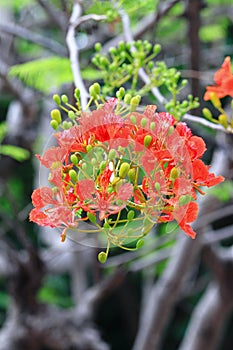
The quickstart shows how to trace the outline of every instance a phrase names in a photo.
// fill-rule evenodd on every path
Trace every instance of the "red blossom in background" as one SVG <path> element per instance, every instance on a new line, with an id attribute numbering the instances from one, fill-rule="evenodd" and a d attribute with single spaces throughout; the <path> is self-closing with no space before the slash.
<path id="1" fill-rule="evenodd" d="M 233 99 L 233 75 L 231 71 L 231 60 L 229 56 L 227 56 L 224 61 L 220 69 L 215 73 L 214 78 L 215 85 L 211 86 L 207 86 L 206 89 L 207 90 L 204 95 L 204 100 L 210 100 L 211 98 L 211 93 L 215 93 L 216 94 L 218 98 L 222 98 L 228 95 L 232 97 Z"/>
<path id="2" fill-rule="evenodd" d="M 70 129 L 61 131 L 55 134 L 59 147 L 53 147 L 47 150 L 42 157 L 37 156 L 43 165 L 50 169 L 49 181 L 52 187 L 43 187 L 34 191 L 32 195 L 32 202 L 35 208 L 30 212 L 30 220 L 40 225 L 55 227 L 65 229 L 78 227 L 79 222 L 90 220 L 99 231 L 105 233 L 113 244 L 123 247 L 130 234 L 137 238 L 143 237 L 156 222 L 168 222 L 172 220 L 176 220 L 181 229 L 188 235 L 194 239 L 195 234 L 190 224 L 197 218 L 198 206 L 195 201 L 198 192 L 203 194 L 202 186 L 210 187 L 222 182 L 224 178 L 209 172 L 209 168 L 200 159 L 206 149 L 205 143 L 202 138 L 194 135 L 185 123 L 177 122 L 170 113 L 156 113 L 156 106 L 148 106 L 143 114 L 135 112 L 121 115 L 116 111 L 118 100 L 111 99 L 100 108 L 90 113 L 83 113 Z M 135 219 L 137 224 L 132 230 L 130 225 Z M 222 79 L 218 73 L 218 82 Z"/>

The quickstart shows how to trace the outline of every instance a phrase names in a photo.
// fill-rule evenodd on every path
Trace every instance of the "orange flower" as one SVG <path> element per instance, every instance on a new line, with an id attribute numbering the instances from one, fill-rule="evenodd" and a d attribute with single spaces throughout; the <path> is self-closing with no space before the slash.
<path id="1" fill-rule="evenodd" d="M 233 99 L 233 75 L 231 71 L 231 60 L 230 56 L 227 56 L 224 61 L 220 69 L 216 72 L 214 78 L 214 82 L 217 84 L 213 86 L 207 86 L 206 89 L 207 91 L 205 92 L 204 99 L 206 101 L 211 99 L 211 93 L 215 93 L 216 94 L 218 98 L 222 98 L 228 95 L 232 97 Z"/>

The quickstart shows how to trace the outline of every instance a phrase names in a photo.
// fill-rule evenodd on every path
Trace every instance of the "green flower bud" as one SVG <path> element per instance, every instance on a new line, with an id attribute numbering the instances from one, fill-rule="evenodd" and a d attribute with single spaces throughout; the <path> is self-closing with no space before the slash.
<path id="1" fill-rule="evenodd" d="M 203 108 L 202 112 L 204 117 L 207 119 L 212 119 L 212 115 L 211 111 L 207 108 Z"/>
<path id="2" fill-rule="evenodd" d="M 161 51 L 161 45 L 160 44 L 156 44 L 155 46 L 154 44 L 153 51 L 156 55 Z"/>
<path id="3" fill-rule="evenodd" d="M 181 83 L 182 87 L 184 87 L 188 84 L 188 80 L 187 79 L 183 79 Z"/>
<path id="4" fill-rule="evenodd" d="M 157 182 L 155 182 L 154 186 L 155 190 L 159 192 L 161 187 L 159 183 Z"/>
<path id="5" fill-rule="evenodd" d="M 135 125 L 137 124 L 137 120 L 135 115 L 131 115 L 130 118 L 131 122 Z"/>
<path id="6" fill-rule="evenodd" d="M 141 248 L 144 244 L 144 240 L 143 239 L 139 239 L 136 244 L 136 249 L 137 249 Z"/>
<path id="7" fill-rule="evenodd" d="M 175 167 L 174 166 L 171 170 L 170 174 L 170 178 L 173 180 L 174 180 L 179 177 L 180 173 L 180 169 Z"/>
<path id="8" fill-rule="evenodd" d="M 69 172 L 70 179 L 74 182 L 76 182 L 77 178 L 77 174 L 75 170 L 73 169 L 72 168 Z"/>
<path id="9" fill-rule="evenodd" d="M 75 99 L 78 101 L 80 98 L 80 89 L 79 88 L 75 88 L 74 95 Z"/>
<path id="10" fill-rule="evenodd" d="M 94 83 L 93 86 L 96 94 L 99 95 L 100 93 L 100 85 L 98 83 Z"/>
<path id="11" fill-rule="evenodd" d="M 98 261 L 103 264 L 106 262 L 107 258 L 107 254 L 104 252 L 100 252 L 98 255 Z"/>
<path id="12" fill-rule="evenodd" d="M 150 135 L 146 135 L 144 138 L 144 145 L 145 147 L 149 147 L 152 141 L 152 136 Z"/>
<path id="13" fill-rule="evenodd" d="M 118 45 L 119 50 L 121 51 L 125 50 L 125 42 L 124 41 L 120 41 Z"/>
<path id="14" fill-rule="evenodd" d="M 222 106 L 220 100 L 217 95 L 216 93 L 212 92 L 210 94 L 211 101 L 215 108 L 217 109 L 221 109 Z"/>
<path id="15" fill-rule="evenodd" d="M 73 120 L 74 118 L 75 120 L 75 113 L 73 111 L 69 111 L 68 113 L 68 117 Z"/>
<path id="16" fill-rule="evenodd" d="M 122 86 L 116 93 L 116 97 L 120 100 L 122 100 L 125 94 L 125 90 Z"/>
<path id="17" fill-rule="evenodd" d="M 94 84 L 89 87 L 89 92 L 90 96 L 94 98 L 95 100 L 97 97 L 96 91 L 94 85 Z"/>
<path id="18" fill-rule="evenodd" d="M 130 103 L 132 96 L 130 94 L 126 94 L 124 98 L 124 102 L 127 104 L 131 104 Z"/>
<path id="19" fill-rule="evenodd" d="M 57 130 L 58 126 L 58 124 L 56 120 L 51 120 L 50 124 L 53 129 L 56 130 Z"/>
<path id="20" fill-rule="evenodd" d="M 125 178 L 127 175 L 130 168 L 130 166 L 127 162 L 123 162 L 120 167 L 119 172 L 119 177 L 121 178 Z"/>
<path id="21" fill-rule="evenodd" d="M 94 47 L 97 52 L 101 51 L 102 46 L 101 43 L 97 42 Z"/>
<path id="22" fill-rule="evenodd" d="M 61 96 L 61 99 L 64 104 L 68 103 L 68 96 L 64 94 Z"/>
<path id="23" fill-rule="evenodd" d="M 148 67 L 150 70 L 153 69 L 154 65 L 153 61 L 149 61 L 148 63 Z"/>
<path id="24" fill-rule="evenodd" d="M 150 129 L 153 131 L 154 130 L 156 125 L 155 122 L 151 122 L 150 125 Z"/>
<path id="25" fill-rule="evenodd" d="M 226 114 L 222 114 L 220 115 L 219 115 L 218 119 L 220 124 L 225 128 L 229 127 L 228 126 L 228 118 Z"/>
<path id="26" fill-rule="evenodd" d="M 52 120 L 56 120 L 59 125 L 62 121 L 60 110 L 56 109 L 53 109 L 51 112 L 51 116 Z"/>
<path id="27" fill-rule="evenodd" d="M 61 104 L 61 100 L 59 95 L 58 94 L 54 94 L 53 97 L 54 102 L 58 105 L 60 105 Z"/>
<path id="28" fill-rule="evenodd" d="M 117 53 L 117 49 L 114 47 L 110 47 L 109 50 L 109 54 L 114 55 Z"/>
<path id="29" fill-rule="evenodd" d="M 130 210 L 127 215 L 127 219 L 130 221 L 132 221 L 134 218 L 135 214 L 133 210 Z"/>
<path id="30" fill-rule="evenodd" d="M 136 176 L 136 169 L 135 168 L 131 168 L 128 172 L 128 177 L 131 182 L 134 183 Z"/>
<path id="31" fill-rule="evenodd" d="M 89 152 L 94 148 L 90 145 L 87 145 L 86 147 L 86 151 Z"/>
<path id="32" fill-rule="evenodd" d="M 73 153 L 70 157 L 70 159 L 73 164 L 77 164 L 79 160 L 78 161 L 78 157 L 74 154 Z"/>
<path id="33" fill-rule="evenodd" d="M 147 118 L 143 117 L 141 120 L 141 125 L 143 128 L 146 127 L 148 120 Z"/>
<path id="34" fill-rule="evenodd" d="M 140 102 L 141 98 L 141 97 L 142 96 L 138 95 L 134 97 L 130 100 L 130 109 L 131 111 L 135 110 L 138 106 Z"/>

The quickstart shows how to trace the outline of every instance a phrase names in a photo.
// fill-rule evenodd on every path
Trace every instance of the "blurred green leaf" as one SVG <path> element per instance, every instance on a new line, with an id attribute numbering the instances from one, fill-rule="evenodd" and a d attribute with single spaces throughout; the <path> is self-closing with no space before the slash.
<path id="1" fill-rule="evenodd" d="M 208 25 L 201 27 L 200 32 L 199 30 L 200 40 L 203 42 L 210 42 L 220 40 L 224 40 L 226 34 L 223 25 L 219 23 L 220 24 L 214 24 Z"/>
<path id="2" fill-rule="evenodd" d="M 5 122 L 1 122 L 3 123 L 0 123 L 0 143 L 1 143 L 5 136 L 7 131 L 7 126 Z"/>
<path id="3" fill-rule="evenodd" d="M 215 197 L 219 200 L 223 202 L 228 202 L 232 197 L 233 199 L 233 181 L 227 180 L 225 181 L 217 186 L 216 186 L 208 191 L 209 194 Z"/>
<path id="4" fill-rule="evenodd" d="M 0 154 L 7 156 L 9 156 L 16 160 L 21 162 L 24 161 L 30 157 L 30 153 L 28 150 L 12 145 L 1 145 L 0 148 Z"/>

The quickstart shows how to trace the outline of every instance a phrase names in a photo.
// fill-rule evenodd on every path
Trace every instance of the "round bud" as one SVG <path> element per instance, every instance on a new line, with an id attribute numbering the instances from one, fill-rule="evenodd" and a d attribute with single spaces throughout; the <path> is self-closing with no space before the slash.
<path id="1" fill-rule="evenodd" d="M 87 163 L 83 162 L 81 166 L 82 170 L 84 170 L 84 172 L 87 168 Z"/>
<path id="2" fill-rule="evenodd" d="M 74 182 L 76 182 L 77 178 L 77 174 L 75 170 L 73 169 L 72 168 L 69 172 L 70 179 Z"/>
<path id="3" fill-rule="evenodd" d="M 70 159 L 73 164 L 77 164 L 78 162 L 78 157 L 74 154 L 73 153 L 70 157 Z"/>
<path id="4" fill-rule="evenodd" d="M 155 190 L 159 192 L 161 187 L 159 183 L 157 182 L 155 182 L 154 186 Z"/>
<path id="5" fill-rule="evenodd" d="M 160 44 L 156 44 L 155 46 L 154 44 L 153 51 L 156 55 L 161 51 L 161 45 Z"/>
<path id="6" fill-rule="evenodd" d="M 100 252 L 98 255 L 98 259 L 100 263 L 104 264 L 106 262 L 107 258 L 107 254 L 104 252 Z"/>
<path id="7" fill-rule="evenodd" d="M 133 183 L 135 182 L 136 174 L 136 169 L 135 168 L 131 168 L 128 172 L 128 176 L 129 180 Z"/>
<path id="8" fill-rule="evenodd" d="M 60 105 L 61 104 L 61 100 L 59 95 L 58 94 L 54 94 L 53 97 L 54 102 L 58 105 Z"/>
<path id="9" fill-rule="evenodd" d="M 110 47 L 109 50 L 109 54 L 114 55 L 117 53 L 117 49 L 114 47 Z"/>
<path id="10" fill-rule="evenodd" d="M 99 95 L 100 93 L 100 85 L 98 83 L 94 83 L 93 86 L 96 94 Z"/>
<path id="11" fill-rule="evenodd" d="M 57 109 L 53 109 L 51 112 L 51 117 L 52 119 L 57 121 L 57 122 L 59 125 L 62 121 L 60 110 Z"/>
<path id="12" fill-rule="evenodd" d="M 173 180 L 174 180 L 179 177 L 180 173 L 180 169 L 175 167 L 174 166 L 171 170 L 170 174 L 170 178 Z"/>
<path id="13" fill-rule="evenodd" d="M 130 118 L 131 122 L 135 125 L 137 124 L 137 120 L 135 115 L 131 115 Z"/>
<path id="14" fill-rule="evenodd" d="M 145 147 L 149 147 L 152 141 L 152 136 L 150 135 L 146 135 L 144 138 L 144 145 Z"/>
<path id="15" fill-rule="evenodd" d="M 131 104 L 130 103 L 132 96 L 130 94 L 126 94 L 124 98 L 124 102 L 127 104 Z"/>
<path id="16" fill-rule="evenodd" d="M 87 145 L 86 147 L 86 151 L 89 152 L 94 148 L 90 145 Z"/>
<path id="17" fill-rule="evenodd" d="M 97 42 L 94 47 L 97 52 L 101 51 L 102 46 L 101 43 Z"/>
<path id="18" fill-rule="evenodd" d="M 120 167 L 119 172 L 119 177 L 121 178 L 125 178 L 127 175 L 130 168 L 130 166 L 127 162 L 123 162 Z"/>
<path id="19" fill-rule="evenodd" d="M 148 120 L 147 118 L 143 117 L 141 120 L 141 125 L 143 128 L 146 127 Z"/>
<path id="20" fill-rule="evenodd" d="M 68 113 L 68 117 L 73 120 L 74 118 L 75 120 L 75 113 L 73 111 L 69 111 Z"/>
<path id="21" fill-rule="evenodd" d="M 80 96 L 80 89 L 79 88 L 75 88 L 74 95 L 75 99 L 78 100 L 79 100 Z"/>
<path id="22" fill-rule="evenodd" d="M 156 126 L 155 122 L 151 122 L 150 125 L 150 129 L 153 131 L 154 130 Z"/>
<path id="23" fill-rule="evenodd" d="M 207 108 L 203 108 L 202 112 L 205 118 L 208 119 L 212 119 L 212 115 L 211 111 Z"/>
<path id="24" fill-rule="evenodd" d="M 64 104 L 68 103 L 68 96 L 64 94 L 61 96 L 61 99 Z"/>
<path id="25" fill-rule="evenodd" d="M 57 130 L 58 126 L 58 124 L 56 120 L 51 120 L 50 124 L 53 129 L 56 130 Z"/>
<path id="26" fill-rule="evenodd" d="M 228 126 L 228 118 L 226 114 L 222 114 L 220 115 L 219 115 L 218 119 L 220 124 L 225 128 L 229 127 Z"/>

